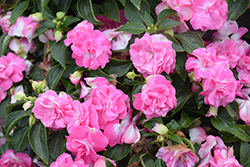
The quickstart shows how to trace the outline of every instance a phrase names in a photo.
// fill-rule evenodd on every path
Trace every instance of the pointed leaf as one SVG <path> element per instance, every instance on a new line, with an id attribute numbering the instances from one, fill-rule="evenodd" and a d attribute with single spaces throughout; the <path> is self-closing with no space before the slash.
<path id="1" fill-rule="evenodd" d="M 227 104 L 226 107 L 225 107 L 228 112 L 228 113 L 231 117 L 235 117 L 238 116 L 239 106 L 237 102 L 235 101 L 232 102 Z"/>
<path id="2" fill-rule="evenodd" d="M 160 22 L 160 21 L 169 16 L 172 14 L 175 14 L 177 12 L 175 10 L 171 9 L 165 9 L 161 11 L 157 17 L 157 24 L 156 22 L 157 26 Z"/>
<path id="3" fill-rule="evenodd" d="M 162 160 L 163 159 L 157 159 L 155 162 L 153 167 L 166 167 L 166 166 Z"/>
<path id="4" fill-rule="evenodd" d="M 215 117 L 210 117 L 211 122 L 216 129 L 220 131 L 221 131 L 226 128 L 235 124 L 235 122 L 233 118 L 229 116 L 226 110 L 224 109 L 220 109 L 217 116 Z"/>
<path id="5" fill-rule="evenodd" d="M 22 151 L 27 147 L 28 143 L 28 139 L 27 135 L 29 130 L 29 125 L 24 125 L 26 126 L 23 126 L 15 130 L 11 141 L 11 145 L 15 153 L 17 151 Z"/>
<path id="6" fill-rule="evenodd" d="M 117 31 L 125 31 L 132 34 L 140 34 L 146 31 L 146 26 L 144 24 L 137 22 L 129 22 L 123 25 L 123 26 L 116 30 Z"/>
<path id="7" fill-rule="evenodd" d="M 249 0 L 229 0 L 227 1 L 228 5 L 228 20 L 237 20 L 239 16 L 241 16 L 248 8 L 249 4 Z"/>
<path id="8" fill-rule="evenodd" d="M 101 4 L 101 9 L 105 16 L 110 19 L 115 21 L 120 22 L 120 15 L 118 6 L 115 0 L 105 0 L 105 2 Z"/>
<path id="9" fill-rule="evenodd" d="M 104 156 L 111 159 L 111 160 L 118 161 L 122 159 L 127 156 L 127 155 L 131 150 L 131 145 L 127 144 L 120 145 L 118 144 L 112 147 L 113 148 L 108 148 L 107 151 L 104 152 Z"/>
<path id="10" fill-rule="evenodd" d="M 67 27 L 73 23 L 75 23 L 79 21 L 80 21 L 80 19 L 76 17 L 70 16 L 66 16 L 66 18 L 63 26 L 66 27 Z"/>
<path id="11" fill-rule="evenodd" d="M 140 10 L 140 6 L 141 0 L 130 0 L 138 10 Z"/>
<path id="12" fill-rule="evenodd" d="M 100 23 L 96 18 L 93 11 L 92 1 L 90 0 L 78 0 L 77 5 L 77 10 L 81 17 L 85 19 L 94 24 L 100 24 Z"/>
<path id="13" fill-rule="evenodd" d="M 59 62 L 64 69 L 66 68 L 65 60 L 65 56 L 66 46 L 64 45 L 64 41 L 62 40 L 58 42 L 53 45 L 51 49 L 51 53 L 54 59 Z"/>
<path id="14" fill-rule="evenodd" d="M 126 74 L 129 70 L 132 65 L 132 62 L 129 60 L 124 60 L 110 59 L 110 62 L 105 66 L 104 71 L 105 71 L 109 74 L 116 74 L 118 78 L 119 77 L 120 77 Z"/>
<path id="15" fill-rule="evenodd" d="M 240 164 L 245 165 L 249 160 L 250 162 L 250 158 L 249 154 L 246 154 L 250 152 L 250 145 L 246 142 L 241 142 L 240 151 Z"/>
<path id="16" fill-rule="evenodd" d="M 182 52 L 183 53 L 177 53 L 176 56 L 176 61 L 175 68 L 177 73 L 181 76 L 184 81 L 186 80 L 186 77 L 187 73 L 185 68 L 185 64 L 187 59 L 187 54 Z"/>
<path id="17" fill-rule="evenodd" d="M 50 89 L 54 90 L 56 87 L 56 86 L 61 78 L 62 74 L 63 74 L 64 70 L 62 66 L 58 64 L 58 65 L 53 66 L 48 72 L 46 77 L 47 83 Z"/>
<path id="18" fill-rule="evenodd" d="M 228 127 L 222 130 L 222 131 L 230 133 L 234 135 L 243 141 L 248 142 L 250 142 L 250 136 L 245 130 L 245 125 L 235 125 Z"/>
<path id="19" fill-rule="evenodd" d="M 11 14 L 10 20 L 12 24 L 14 24 L 19 16 L 22 15 L 23 12 L 25 11 L 29 4 L 30 0 L 25 0 L 21 2 L 13 9 L 13 10 Z"/>
<path id="20" fill-rule="evenodd" d="M 7 118 L 7 122 L 6 125 L 7 123 L 6 130 L 7 128 L 6 134 L 8 135 L 13 128 L 15 127 L 18 122 L 26 116 L 25 113 L 25 111 L 23 110 L 18 110 L 20 111 L 10 112 L 12 113 L 8 114 Z"/>
<path id="21" fill-rule="evenodd" d="M 165 19 L 162 21 L 161 22 L 158 27 L 157 30 L 162 30 L 167 29 L 178 26 L 178 25 L 183 24 L 182 22 L 178 22 L 174 20 L 170 19 Z"/>

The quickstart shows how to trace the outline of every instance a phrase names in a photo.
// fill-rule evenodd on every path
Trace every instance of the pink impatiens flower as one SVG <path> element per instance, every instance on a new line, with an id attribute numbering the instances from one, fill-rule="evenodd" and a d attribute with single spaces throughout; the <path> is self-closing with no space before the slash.
<path id="1" fill-rule="evenodd" d="M 75 105 L 79 105 L 79 103 L 75 102 L 73 102 L 73 100 L 70 96 L 63 92 L 60 93 L 58 97 L 55 91 L 49 90 L 48 91 L 44 93 L 39 95 L 35 102 L 34 108 L 32 110 L 36 118 L 40 119 L 44 126 L 49 128 L 53 130 L 61 129 L 65 128 L 68 124 L 74 122 L 78 117 L 80 113 L 76 110 L 74 110 Z"/>
<path id="2" fill-rule="evenodd" d="M 0 16 L 0 25 L 2 29 L 3 33 L 4 33 L 8 32 L 11 24 L 10 20 L 11 14 L 13 12 L 10 11 L 8 12 L 3 16 Z"/>
<path id="3" fill-rule="evenodd" d="M 238 73 L 238 77 L 239 81 L 242 81 L 240 82 L 250 84 L 250 56 L 244 55 L 243 55 L 241 59 L 238 62 L 236 69 Z"/>
<path id="4" fill-rule="evenodd" d="M 194 143 L 194 142 L 198 142 L 196 143 L 200 144 L 204 141 L 206 140 L 207 136 L 207 135 L 204 129 L 200 127 L 196 127 L 198 128 L 193 128 L 189 130 L 190 141 Z"/>
<path id="5" fill-rule="evenodd" d="M 135 99 L 133 103 L 135 109 L 139 110 L 145 114 L 147 119 L 150 119 L 154 117 L 162 116 L 166 116 L 167 113 L 171 110 L 176 107 L 177 103 L 177 98 L 176 100 L 175 94 L 176 92 L 174 88 L 171 84 L 171 81 L 166 80 L 165 76 L 159 75 L 154 75 L 149 77 L 147 84 L 145 84 L 142 88 L 142 93 L 136 94 L 134 95 Z"/>
<path id="6" fill-rule="evenodd" d="M 162 159 L 163 161 L 167 166 L 168 167 L 193 167 L 197 163 L 199 159 L 191 149 L 184 145 L 175 145 L 171 146 L 161 147 L 158 151 L 156 155 L 156 157 Z"/>
<path id="7" fill-rule="evenodd" d="M 3 154 L 1 155 L 0 164 L 1 167 L 33 167 L 37 166 L 31 161 L 33 160 L 29 157 L 30 156 L 24 153 L 16 153 L 15 155 L 13 150 L 8 150 Z"/>
<path id="8" fill-rule="evenodd" d="M 78 24 L 73 30 L 69 31 L 67 35 L 67 39 L 64 40 L 65 45 L 68 46 L 72 43 L 72 44 L 71 48 L 73 52 L 72 57 L 76 59 L 76 64 L 81 67 L 89 68 L 95 70 L 100 66 L 104 69 L 105 65 L 109 62 L 110 55 L 113 53 L 110 51 L 111 47 L 111 42 L 105 37 L 104 33 L 99 31 L 100 30 L 93 30 L 93 27 L 94 28 L 92 24 L 85 20 L 84 21 Z"/>
<path id="9" fill-rule="evenodd" d="M 244 95 L 245 99 L 236 98 L 235 100 L 238 102 L 239 106 L 239 115 L 240 119 L 241 119 L 248 125 L 250 125 L 250 100 L 249 96 L 243 93 L 242 94 Z"/>
<path id="10" fill-rule="evenodd" d="M 22 70 L 23 72 L 26 68 L 26 66 L 24 62 L 25 60 L 17 56 L 10 52 L 7 55 L 7 56 L 2 55 L 0 58 L 0 86 L 1 86 L 3 90 L 8 90 L 14 84 L 12 83 L 16 83 L 22 80 L 23 79 L 23 75 Z"/>
<path id="11" fill-rule="evenodd" d="M 54 162 L 49 166 L 52 167 L 89 167 L 89 165 L 85 164 L 84 160 L 80 158 L 76 158 L 74 162 L 70 154 L 66 153 L 64 153 L 62 154 L 57 158 L 56 162 Z"/>

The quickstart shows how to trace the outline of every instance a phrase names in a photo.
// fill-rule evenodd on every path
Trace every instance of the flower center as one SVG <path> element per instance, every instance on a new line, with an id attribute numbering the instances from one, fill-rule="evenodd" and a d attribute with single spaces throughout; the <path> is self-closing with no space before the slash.
<path id="1" fill-rule="evenodd" d="M 95 48 L 92 46 L 88 46 L 87 49 L 88 52 L 91 53 L 95 53 Z"/>

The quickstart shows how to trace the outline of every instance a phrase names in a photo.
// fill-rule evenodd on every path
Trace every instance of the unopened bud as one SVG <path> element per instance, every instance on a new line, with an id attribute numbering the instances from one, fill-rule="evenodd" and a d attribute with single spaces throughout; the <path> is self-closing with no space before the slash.
<path id="1" fill-rule="evenodd" d="M 47 84 L 46 80 L 42 80 L 44 81 L 39 82 L 39 88 L 40 90 L 44 90 L 46 88 Z"/>
<path id="2" fill-rule="evenodd" d="M 80 81 L 81 77 L 81 73 L 79 71 L 75 71 L 72 75 L 71 73 L 69 78 L 71 82 L 71 83 L 77 85 Z"/>
<path id="3" fill-rule="evenodd" d="M 165 125 L 156 123 L 156 125 L 151 129 L 154 131 L 162 135 L 167 134 L 168 133 L 168 129 Z"/>
<path id="4" fill-rule="evenodd" d="M 14 95 L 15 99 L 19 100 L 17 101 L 22 101 L 24 97 L 25 98 L 26 97 L 25 93 L 21 91 L 19 91 Z"/>
<path id="5" fill-rule="evenodd" d="M 56 24 L 57 22 L 57 20 L 55 19 L 53 19 L 53 23 Z"/>
<path id="6" fill-rule="evenodd" d="M 212 116 L 216 117 L 218 112 L 218 108 L 211 106 L 210 105 L 208 113 L 204 116 L 208 117 Z"/>
<path id="7" fill-rule="evenodd" d="M 41 12 L 36 12 L 38 13 L 35 13 L 31 15 L 33 20 L 37 22 L 39 22 L 43 20 L 44 20 L 43 15 Z"/>
<path id="8" fill-rule="evenodd" d="M 177 131 L 176 134 L 180 137 L 186 137 L 184 133 L 180 131 Z"/>
<path id="9" fill-rule="evenodd" d="M 32 113 L 29 118 L 29 126 L 31 127 L 35 124 L 36 120 L 36 118 Z"/>
<path id="10" fill-rule="evenodd" d="M 135 77 L 139 76 L 138 75 L 134 73 L 134 71 L 130 72 L 129 71 L 126 75 L 127 78 L 132 80 L 133 81 Z"/>
<path id="11" fill-rule="evenodd" d="M 63 35 L 61 31 L 59 30 L 58 29 L 55 33 L 55 39 L 56 41 L 60 41 Z"/>
<path id="12" fill-rule="evenodd" d="M 164 141 L 164 137 L 162 135 L 158 135 L 160 136 L 157 136 L 157 141 L 159 142 L 163 142 Z"/>
<path id="13" fill-rule="evenodd" d="M 61 18 L 62 20 L 65 15 L 65 13 L 60 11 L 56 13 L 56 17 L 61 20 Z"/>
<path id="14" fill-rule="evenodd" d="M 25 111 L 32 106 L 33 106 L 33 102 L 32 101 L 28 101 L 24 103 L 23 106 L 22 106 Z"/>

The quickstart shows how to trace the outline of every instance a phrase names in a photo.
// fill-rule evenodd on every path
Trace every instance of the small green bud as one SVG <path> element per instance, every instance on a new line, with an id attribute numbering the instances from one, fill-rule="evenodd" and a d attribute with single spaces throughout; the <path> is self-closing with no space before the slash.
<path id="1" fill-rule="evenodd" d="M 157 136 L 157 141 L 159 142 L 163 142 L 164 141 L 164 137 L 162 135 L 158 135 L 160 136 Z"/>
<path id="2" fill-rule="evenodd" d="M 19 91 L 14 95 L 15 99 L 17 99 L 18 101 L 22 101 L 26 96 L 24 92 L 20 91 Z"/>
<path id="3" fill-rule="evenodd" d="M 43 20 L 44 20 L 43 15 L 41 12 L 36 12 L 38 13 L 35 13 L 31 15 L 33 20 L 39 22 Z"/>
<path id="4" fill-rule="evenodd" d="M 154 131 L 162 135 L 167 134 L 169 130 L 168 129 L 165 125 L 157 123 L 156 124 L 152 129 Z"/>
<path id="5" fill-rule="evenodd" d="M 62 20 L 65 15 L 65 13 L 60 11 L 56 13 L 56 17 L 61 20 L 61 18 Z"/>
<path id="6" fill-rule="evenodd" d="M 134 78 L 138 76 L 138 75 L 134 73 L 134 71 L 130 72 L 129 71 L 126 75 L 127 78 L 133 80 L 134 80 Z"/>
<path id="7" fill-rule="evenodd" d="M 61 39 L 63 35 L 61 31 L 59 30 L 58 29 L 55 33 L 55 40 L 57 41 L 61 40 Z"/>
<path id="8" fill-rule="evenodd" d="M 25 111 L 32 106 L 33 106 L 33 102 L 32 101 L 28 101 L 24 103 L 23 106 L 22 106 Z"/>
<path id="9" fill-rule="evenodd" d="M 32 113 L 29 118 L 29 126 L 31 127 L 35 124 L 36 120 L 36 118 Z"/>
<path id="10" fill-rule="evenodd" d="M 42 80 L 44 81 L 39 82 L 39 86 L 40 90 L 44 90 L 46 88 L 47 84 L 46 80 Z"/>
<path id="11" fill-rule="evenodd" d="M 55 19 L 53 19 L 53 23 L 56 24 L 57 22 L 57 20 Z"/>

